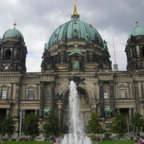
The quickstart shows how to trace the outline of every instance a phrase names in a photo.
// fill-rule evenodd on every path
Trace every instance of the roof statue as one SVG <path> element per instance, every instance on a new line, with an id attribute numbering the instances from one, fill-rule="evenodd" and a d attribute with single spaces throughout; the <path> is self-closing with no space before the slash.
<path id="1" fill-rule="evenodd" d="M 57 94 L 58 98 L 58 100 L 61 100 L 62 96 L 62 92 L 58 92 Z"/>
<path id="2" fill-rule="evenodd" d="M 87 83 L 83 82 L 85 81 L 85 78 L 82 78 L 75 76 L 71 78 L 68 78 L 70 83 L 70 81 L 74 81 L 78 87 L 79 84 L 85 85 Z"/>
<path id="3" fill-rule="evenodd" d="M 48 117 L 50 114 L 50 109 L 46 107 L 45 107 L 43 111 L 44 111 L 43 115 L 44 117 Z"/>
<path id="4" fill-rule="evenodd" d="M 111 114 L 112 110 L 108 107 L 107 106 L 104 110 L 106 119 L 107 118 L 110 118 L 111 116 Z"/>

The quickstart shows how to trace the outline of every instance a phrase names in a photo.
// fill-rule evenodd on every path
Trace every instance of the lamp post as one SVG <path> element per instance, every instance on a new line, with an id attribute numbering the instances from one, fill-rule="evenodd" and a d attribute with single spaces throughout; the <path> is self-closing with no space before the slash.
<path id="1" fill-rule="evenodd" d="M 21 134 L 22 122 L 22 109 L 20 107 L 20 120 L 19 133 L 19 139 L 21 139 Z"/>

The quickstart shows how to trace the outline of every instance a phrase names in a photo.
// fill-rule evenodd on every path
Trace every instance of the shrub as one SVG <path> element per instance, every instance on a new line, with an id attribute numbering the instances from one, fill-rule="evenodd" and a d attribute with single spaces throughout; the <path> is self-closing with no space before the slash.
<path id="1" fill-rule="evenodd" d="M 105 139 L 108 139 L 109 138 L 109 134 L 107 133 L 105 133 Z"/>

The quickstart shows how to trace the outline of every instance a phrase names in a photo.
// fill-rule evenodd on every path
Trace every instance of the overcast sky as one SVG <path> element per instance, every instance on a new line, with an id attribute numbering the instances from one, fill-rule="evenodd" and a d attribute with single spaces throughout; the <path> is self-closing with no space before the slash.
<path id="1" fill-rule="evenodd" d="M 23 34 L 24 38 L 28 51 L 26 62 L 27 72 L 41 72 L 41 67 L 40 67 L 42 59 L 41 59 L 44 49 L 44 44 L 47 43 L 53 31 L 60 25 L 70 20 L 74 5 L 73 0 L 0 0 L 0 37 L 2 37 L 5 31 L 13 28 L 13 23 L 16 22 L 17 24 L 16 28 Z M 115 40 L 116 57 L 118 65 L 119 70 L 126 70 L 126 65 L 127 63 L 125 51 L 125 46 L 130 32 L 135 25 L 136 18 L 139 22 L 139 26 L 144 26 L 144 0 L 77 0 L 77 10 L 80 15 L 80 19 L 90 24 L 98 30 L 103 39 L 107 40 L 109 52 L 111 56 L 111 61 L 114 62 L 113 40 L 113 35 Z"/>

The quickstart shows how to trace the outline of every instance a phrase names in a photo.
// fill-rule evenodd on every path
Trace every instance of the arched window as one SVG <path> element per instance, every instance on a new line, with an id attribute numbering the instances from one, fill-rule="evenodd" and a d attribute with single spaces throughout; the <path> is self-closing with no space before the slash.
<path id="1" fill-rule="evenodd" d="M 126 93 L 125 89 L 121 89 L 120 92 L 121 99 L 122 98 L 126 98 Z"/>
<path id="2" fill-rule="evenodd" d="M 2 99 L 7 99 L 7 93 L 8 93 L 7 89 L 3 89 L 2 92 L 2 97 L 1 95 Z"/>
<path id="3" fill-rule="evenodd" d="M 79 61 L 77 60 L 75 60 L 73 64 L 73 69 L 76 71 L 80 70 L 79 69 Z"/>
<path id="4" fill-rule="evenodd" d="M 29 100 L 33 100 L 34 98 L 34 91 L 33 90 L 29 90 L 28 94 L 28 98 Z"/>
<path id="5" fill-rule="evenodd" d="M 8 50 L 6 50 L 5 55 L 6 60 L 10 60 L 11 58 L 11 52 L 8 48 Z"/>
<path id="6" fill-rule="evenodd" d="M 104 95 L 104 99 L 107 99 L 108 98 L 108 94 L 105 90 Z"/>

